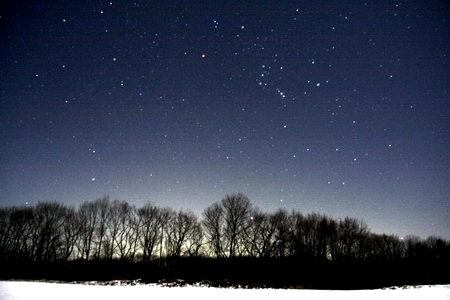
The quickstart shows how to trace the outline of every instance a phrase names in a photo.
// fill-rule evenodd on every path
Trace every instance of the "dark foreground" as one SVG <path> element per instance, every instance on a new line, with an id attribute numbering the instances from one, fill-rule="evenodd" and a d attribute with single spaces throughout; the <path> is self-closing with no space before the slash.
<path id="1" fill-rule="evenodd" d="M 395 263 L 340 263 L 318 262 L 294 259 L 259 259 L 242 257 L 230 259 L 220 259 L 196 257 L 189 258 L 173 258 L 157 259 L 147 263 L 142 263 L 118 261 L 72 261 L 40 264 L 35 262 L 3 262 L 0 272 L 0 279 L 43 280 L 54 280 L 66 282 L 79 281 L 139 280 L 144 283 L 162 282 L 171 285 L 191 284 L 200 282 L 212 286 L 270 287 L 277 288 L 343 289 L 368 289 L 392 286 L 409 285 L 450 284 L 450 269 L 447 263 L 401 262 Z"/>

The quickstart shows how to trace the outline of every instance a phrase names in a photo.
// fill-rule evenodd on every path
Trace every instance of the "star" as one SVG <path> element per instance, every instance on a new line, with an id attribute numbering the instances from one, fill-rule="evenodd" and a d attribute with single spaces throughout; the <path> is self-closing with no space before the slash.
<path id="1" fill-rule="evenodd" d="M 173 1 L 120 3 L 108 0 L 104 2 L 88 1 L 84 5 L 72 0 L 69 10 L 61 1 L 52 2 L 51 16 L 43 22 L 39 10 L 29 10 L 21 4 L 0 16 L 8 44 L 0 46 L 8 55 L 5 68 L 7 79 L 0 89 L 1 108 L 2 154 L 7 162 L 0 180 L 0 186 L 9 185 L 0 199 L 19 205 L 26 200 L 32 205 L 44 198 L 75 203 L 108 193 L 112 197 L 121 197 L 137 207 L 143 202 L 136 195 L 155 201 L 155 205 L 178 208 L 197 201 L 192 207 L 199 218 L 203 209 L 226 194 L 242 189 L 256 205 L 272 212 L 280 206 L 290 210 L 298 207 L 307 211 L 327 203 L 326 211 L 333 215 L 350 215 L 375 225 L 375 232 L 406 235 L 409 228 L 422 237 L 429 233 L 429 220 L 415 220 L 417 227 L 401 209 L 408 198 L 415 216 L 424 199 L 435 224 L 446 224 L 440 212 L 445 210 L 442 199 L 446 199 L 444 135 L 446 126 L 443 112 L 448 110 L 448 52 L 446 24 L 447 18 L 427 18 L 427 12 L 442 11 L 442 1 L 417 1 L 410 5 L 374 1 L 370 3 L 356 1 L 344 9 L 319 2 L 314 4 L 277 1 L 275 15 L 256 3 L 214 1 L 214 7 L 193 0 L 185 8 Z M 397 208 L 392 227 L 386 224 L 391 204 Z M 373 26 L 373 11 L 383 12 L 381 21 Z M 37 172 L 47 165 L 56 166 L 49 172 Z M 380 206 L 379 221 L 370 211 Z M 407 188 L 407 184 L 421 187 L 420 193 Z M 448 235 L 445 229 L 439 228 L 436 233 Z M 36 182 L 42 183 L 46 189 L 36 188 Z"/>

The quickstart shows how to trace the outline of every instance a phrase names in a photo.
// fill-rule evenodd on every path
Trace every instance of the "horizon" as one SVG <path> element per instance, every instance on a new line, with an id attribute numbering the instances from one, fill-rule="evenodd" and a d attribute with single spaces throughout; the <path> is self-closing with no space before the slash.
<path id="1" fill-rule="evenodd" d="M 163 206 L 154 201 L 141 201 L 137 204 L 129 201 L 126 199 L 119 199 L 106 195 L 92 199 L 83 200 L 76 203 L 68 203 L 63 201 L 51 200 L 46 200 L 34 202 L 26 202 L 23 204 L 16 204 L 8 205 L 5 203 L 0 203 L 0 208 L 23 207 L 34 207 L 41 203 L 56 203 L 64 206 L 70 208 L 78 209 L 83 203 L 89 202 L 93 202 L 100 199 L 106 199 L 111 203 L 114 201 L 126 202 L 137 209 L 141 208 L 148 204 L 160 208 L 166 208 L 174 211 L 191 212 L 200 220 L 202 220 L 205 209 L 215 203 L 218 203 L 227 196 L 239 194 L 247 195 L 240 192 L 228 193 L 220 199 L 211 202 L 200 210 L 195 209 L 195 210 L 188 207 L 179 207 Z M 316 214 L 330 218 L 339 222 L 340 221 L 346 218 L 351 218 L 361 222 L 366 225 L 370 233 L 382 235 L 384 234 L 394 236 L 403 241 L 405 238 L 412 237 L 418 237 L 423 240 L 425 240 L 430 237 L 442 238 L 446 240 L 450 240 L 449 237 L 438 235 L 421 235 L 411 232 L 404 235 L 400 235 L 393 232 L 387 232 L 378 230 L 371 225 L 367 220 L 355 215 L 335 215 L 324 212 L 316 211 L 302 211 L 296 208 L 289 209 L 281 207 L 282 206 L 269 209 L 264 209 L 254 204 L 251 197 L 248 197 L 255 210 L 267 214 L 271 214 L 281 210 L 287 212 L 288 214 L 299 213 L 305 216 Z"/>

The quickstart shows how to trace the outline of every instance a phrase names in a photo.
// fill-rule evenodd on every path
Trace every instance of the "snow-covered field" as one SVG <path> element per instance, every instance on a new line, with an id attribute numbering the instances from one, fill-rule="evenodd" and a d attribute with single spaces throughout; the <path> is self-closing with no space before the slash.
<path id="1" fill-rule="evenodd" d="M 406 299 L 410 300 L 417 299 L 427 299 L 431 300 L 450 299 L 450 285 L 421 286 L 415 287 L 368 290 L 339 291 L 331 290 L 306 290 L 256 289 L 215 288 L 194 286 L 172 287 L 164 287 L 156 285 L 146 285 L 142 284 L 121 286 L 90 285 L 34 282 L 16 281 L 0 281 L 0 300 L 39 299 L 51 300 L 56 299 L 105 299 L 109 300 L 116 299 L 132 300 L 159 299 L 167 300 L 172 299 L 206 299 L 210 300 L 223 299 L 300 299 L 304 300 L 313 299 L 341 299 L 345 300 L 360 299 Z"/>

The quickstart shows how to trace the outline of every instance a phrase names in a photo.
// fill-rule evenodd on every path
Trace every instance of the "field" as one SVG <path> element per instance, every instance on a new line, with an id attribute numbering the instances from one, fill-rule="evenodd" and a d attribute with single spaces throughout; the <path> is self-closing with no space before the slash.
<path id="1" fill-rule="evenodd" d="M 153 284 L 149 285 L 139 284 L 128 284 L 124 285 L 119 282 L 114 285 L 101 285 L 96 283 L 84 284 L 69 284 L 41 282 L 13 281 L 0 281 L 0 299 L 9 300 L 43 299 L 47 300 L 60 299 L 104 299 L 110 300 L 117 299 L 137 299 L 141 300 L 148 299 L 242 299 L 300 299 L 304 300 L 321 299 L 344 299 L 348 300 L 357 299 L 406 299 L 410 300 L 419 299 L 450 299 L 450 285 L 394 287 L 385 289 L 363 290 L 318 290 L 296 289 L 253 289 L 231 288 L 217 288 L 198 286 L 169 287 Z"/>

